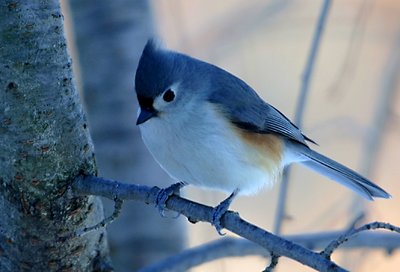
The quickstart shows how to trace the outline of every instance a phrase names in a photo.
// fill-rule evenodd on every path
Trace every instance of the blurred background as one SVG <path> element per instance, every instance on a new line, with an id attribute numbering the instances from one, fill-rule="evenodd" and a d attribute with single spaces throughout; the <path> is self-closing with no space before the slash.
<path id="1" fill-rule="evenodd" d="M 268 102 L 293 119 L 304 69 L 323 1 L 299 0 L 239 0 L 223 1 L 201 0 L 170 0 L 136 1 L 132 0 L 98 1 L 62 0 L 70 49 L 74 60 L 76 76 L 88 114 L 100 175 L 118 180 L 164 187 L 173 182 L 159 168 L 143 146 L 135 124 L 137 106 L 133 81 L 138 58 L 148 37 L 159 36 L 166 47 L 218 65 L 247 82 Z M 361 222 L 382 221 L 400 225 L 400 144 L 400 2 L 395 0 L 351 0 L 332 1 L 312 77 L 302 125 L 304 133 L 317 142 L 316 150 L 364 174 L 393 195 L 392 199 L 366 202 L 347 189 L 301 167 L 293 167 L 286 203 L 286 216 L 280 230 L 282 234 L 295 234 L 344 229 L 352 223 L 361 213 L 365 215 Z M 174 254 L 184 249 L 220 238 L 214 228 L 205 223 L 191 224 L 184 219 L 160 218 L 156 208 L 133 202 L 125 204 L 122 216 L 109 227 L 109 239 L 117 271 L 130 271 Z M 255 196 L 238 198 L 231 207 L 245 219 L 265 229 L 273 231 L 280 185 L 278 184 L 270 190 L 263 191 Z M 400 253 L 396 251 L 389 255 L 383 250 L 339 250 L 333 257 L 337 263 L 352 271 L 398 271 L 400 266 Z M 262 271 L 268 263 L 267 259 L 259 257 L 226 258 L 200 266 L 192 271 Z M 226 195 L 189 186 L 183 190 L 184 196 L 208 205 L 217 205 Z M 312 271 L 297 263 L 282 257 L 276 271 Z"/>

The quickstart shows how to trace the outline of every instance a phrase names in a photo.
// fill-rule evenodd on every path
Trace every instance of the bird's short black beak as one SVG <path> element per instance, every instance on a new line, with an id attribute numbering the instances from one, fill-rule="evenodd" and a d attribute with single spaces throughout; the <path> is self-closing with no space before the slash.
<path id="1" fill-rule="evenodd" d="M 145 123 L 145 122 L 153 117 L 157 116 L 157 111 L 152 109 L 153 110 L 148 110 L 141 108 L 140 111 L 140 113 L 137 119 L 136 125 L 141 125 L 139 124 Z"/>

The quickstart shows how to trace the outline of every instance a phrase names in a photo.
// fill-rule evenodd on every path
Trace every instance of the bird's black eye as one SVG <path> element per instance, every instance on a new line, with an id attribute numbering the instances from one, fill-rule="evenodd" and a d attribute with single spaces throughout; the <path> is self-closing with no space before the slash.
<path id="1" fill-rule="evenodd" d="M 175 93 L 170 89 L 168 89 L 163 95 L 163 99 L 165 102 L 169 102 L 173 101 L 175 97 Z"/>

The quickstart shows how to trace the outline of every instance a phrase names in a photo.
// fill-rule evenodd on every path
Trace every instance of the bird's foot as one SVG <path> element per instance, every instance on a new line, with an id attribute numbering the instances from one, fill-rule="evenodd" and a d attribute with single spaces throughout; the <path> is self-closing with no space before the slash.
<path id="1" fill-rule="evenodd" d="M 155 206 L 158 208 L 159 212 L 162 217 L 165 217 L 166 203 L 169 198 L 173 195 L 180 195 L 180 189 L 186 185 L 184 182 L 178 182 L 166 188 L 161 189 L 158 193 L 156 197 L 156 202 Z"/>
<path id="2" fill-rule="evenodd" d="M 226 234 L 227 233 L 222 233 L 223 226 L 222 228 L 221 224 L 221 220 L 224 215 L 228 210 L 230 205 L 237 194 L 239 190 L 235 190 L 232 194 L 213 209 L 212 221 L 212 225 L 214 226 L 218 233 L 218 234 L 222 236 Z"/>

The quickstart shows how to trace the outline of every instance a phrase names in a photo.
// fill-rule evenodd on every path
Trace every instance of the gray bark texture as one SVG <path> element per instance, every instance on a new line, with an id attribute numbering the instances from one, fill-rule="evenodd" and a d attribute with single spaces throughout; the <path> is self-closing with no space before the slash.
<path id="1" fill-rule="evenodd" d="M 96 157 L 100 176 L 125 182 L 136 183 L 165 187 L 173 182 L 155 162 L 143 144 L 135 122 L 138 108 L 134 88 L 134 77 L 138 61 L 147 39 L 154 35 L 153 20 L 149 2 L 140 0 L 102 0 L 92 1 L 70 0 L 69 4 L 79 65 L 80 78 L 90 129 L 96 152 Z M 110 246 L 113 262 L 117 271 L 134 271 L 143 266 L 179 252 L 183 248 L 185 235 L 183 219 L 162 218 L 155 207 L 136 202 L 125 202 L 121 215 L 108 229 Z"/>
<path id="2" fill-rule="evenodd" d="M 93 149 L 87 126 L 78 95 L 73 83 L 70 59 L 67 52 L 63 28 L 63 19 L 58 0 L 35 1 L 17 0 L 5 0 L 0 2 L 0 217 L 0 271 L 107 271 L 108 253 L 105 234 L 102 230 L 93 232 L 81 237 L 71 238 L 71 234 L 82 227 L 93 225 L 103 218 L 102 204 L 97 197 L 77 197 L 72 195 L 67 188 L 74 177 L 80 173 L 95 174 L 96 170 Z"/>

